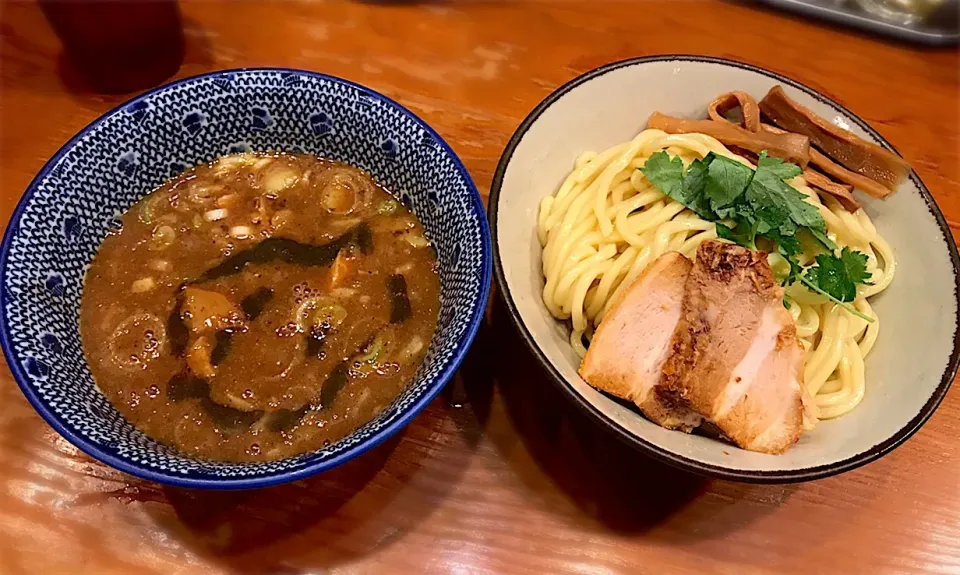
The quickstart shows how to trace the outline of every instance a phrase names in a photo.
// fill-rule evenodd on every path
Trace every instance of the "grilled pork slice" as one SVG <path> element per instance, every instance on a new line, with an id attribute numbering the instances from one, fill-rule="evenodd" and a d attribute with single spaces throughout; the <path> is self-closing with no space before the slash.
<path id="1" fill-rule="evenodd" d="M 664 403 L 654 391 L 660 381 L 663 364 L 667 356 L 670 340 L 680 318 L 685 282 L 692 266 L 690 261 L 679 253 L 668 253 L 656 260 L 623 294 L 607 313 L 594 336 L 580 367 L 580 374 L 591 386 L 615 396 L 634 402 L 650 420 L 664 427 L 690 431 L 701 423 L 702 418 L 682 404 Z"/>
<path id="2" fill-rule="evenodd" d="M 781 453 L 796 441 L 804 428 L 815 423 L 815 410 L 802 385 L 803 352 L 796 337 L 796 329 L 789 312 L 782 306 L 783 290 L 776 283 L 764 253 L 717 241 L 708 241 L 701 245 L 685 287 L 683 310 L 671 343 L 670 353 L 663 366 L 663 380 L 657 391 L 667 401 L 684 401 L 716 426 L 737 445 L 748 450 L 770 453 Z"/>

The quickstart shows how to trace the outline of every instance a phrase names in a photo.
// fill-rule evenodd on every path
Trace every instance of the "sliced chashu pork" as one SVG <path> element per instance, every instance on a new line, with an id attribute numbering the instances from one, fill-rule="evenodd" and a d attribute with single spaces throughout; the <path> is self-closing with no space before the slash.
<path id="1" fill-rule="evenodd" d="M 591 386 L 615 396 L 634 402 L 650 420 L 665 427 L 690 431 L 703 419 L 683 405 L 675 405 L 662 401 L 655 390 L 661 379 L 662 367 L 668 353 L 671 337 L 680 319 L 685 282 L 692 266 L 691 262 L 679 253 L 670 253 L 659 258 L 626 290 L 604 317 L 595 334 L 580 367 L 580 374 Z"/>
<path id="2" fill-rule="evenodd" d="M 748 450 L 780 454 L 796 441 L 804 428 L 816 422 L 815 409 L 802 384 L 803 351 L 797 339 L 795 326 L 789 313 L 782 305 L 783 289 L 777 285 L 764 253 L 715 240 L 702 243 L 686 283 L 682 314 L 672 340 L 670 353 L 663 366 L 663 379 L 657 391 L 665 401 L 684 402 L 714 424 L 737 445 Z"/>

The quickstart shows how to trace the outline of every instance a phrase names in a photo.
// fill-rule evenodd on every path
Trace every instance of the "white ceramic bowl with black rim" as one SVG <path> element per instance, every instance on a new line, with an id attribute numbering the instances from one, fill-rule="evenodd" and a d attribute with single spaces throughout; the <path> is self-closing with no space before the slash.
<path id="1" fill-rule="evenodd" d="M 491 273 L 490 237 L 482 201 L 463 163 L 435 131 L 403 106 L 368 88 L 335 77 L 292 69 L 244 69 L 217 72 L 173 82 L 137 97 L 100 117 L 67 142 L 36 175 L 15 209 L 4 236 L 0 258 L 0 343 L 15 379 L 35 410 L 59 433 L 88 454 L 120 470 L 150 480 L 187 487 L 227 489 L 261 487 L 298 479 L 331 468 L 363 453 L 406 425 L 450 380 L 477 332 L 488 296 Z M 150 439 L 126 421 L 97 388 L 84 359 L 78 331 L 80 298 L 84 274 L 101 241 L 119 216 L 137 200 L 188 167 L 243 150 L 305 152 L 346 162 L 368 171 L 417 215 L 437 252 L 441 289 L 438 328 L 422 364 L 406 390 L 373 420 L 341 440 L 315 452 L 264 463 L 222 463 L 194 459 Z"/>
<path id="2" fill-rule="evenodd" d="M 914 172 L 891 198 L 881 202 L 860 196 L 867 213 L 897 253 L 899 266 L 893 285 L 871 300 L 883 323 L 878 342 L 866 361 L 867 393 L 853 413 L 822 422 L 782 456 L 747 452 L 713 439 L 666 430 L 644 419 L 637 411 L 590 387 L 577 373 L 580 359 L 569 345 L 569 326 L 553 318 L 542 302 L 541 248 L 536 235 L 538 204 L 543 197 L 554 193 L 583 151 L 599 151 L 628 140 L 644 129 L 652 111 L 689 118 L 706 118 L 706 104 L 719 94 L 739 89 L 760 98 L 774 85 L 781 84 L 790 96 L 832 122 L 894 151 L 893 147 L 856 115 L 813 89 L 775 73 L 738 62 L 708 57 L 671 55 L 633 59 L 604 66 L 572 80 L 547 97 L 521 124 L 501 157 L 495 176 L 488 209 L 493 232 L 495 277 L 512 316 L 527 344 L 563 393 L 616 436 L 652 456 L 685 469 L 710 476 L 750 482 L 794 482 L 820 478 L 847 471 L 883 456 L 905 441 L 925 423 L 943 399 L 957 371 L 960 349 L 958 345 L 960 258 L 946 222 L 929 191 Z"/>

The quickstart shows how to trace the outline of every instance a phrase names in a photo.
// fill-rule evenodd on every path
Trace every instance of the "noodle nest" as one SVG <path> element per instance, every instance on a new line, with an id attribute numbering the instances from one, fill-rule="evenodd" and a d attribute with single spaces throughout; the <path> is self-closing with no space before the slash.
<path id="1" fill-rule="evenodd" d="M 666 252 L 676 251 L 692 259 L 700 243 L 717 237 L 716 226 L 654 188 L 639 170 L 651 155 L 662 150 L 683 160 L 685 165 L 712 152 L 754 167 L 749 161 L 735 154 L 712 137 L 701 134 L 671 135 L 659 130 L 647 129 L 631 140 L 598 153 L 585 152 L 555 194 L 542 199 L 536 228 L 543 251 L 544 303 L 554 317 L 572 323 L 570 343 L 581 357 L 586 353 L 586 344 L 619 294 L 635 281 L 647 266 Z M 868 323 L 796 282 L 787 288 L 786 297 L 805 356 L 803 380 L 810 396 L 814 398 L 822 420 L 839 416 L 857 407 L 865 393 L 864 359 L 874 346 L 881 324 L 868 299 L 890 286 L 897 266 L 894 253 L 862 209 L 851 214 L 829 195 L 819 196 L 800 176 L 788 182 L 819 210 L 826 223 L 828 235 L 840 246 L 860 251 L 868 256 L 867 271 L 872 274 L 869 285 L 859 285 L 854 308 L 876 320 Z M 768 257 L 775 274 L 786 275 L 788 263 L 776 253 Z M 816 245 L 804 245 L 805 251 L 799 258 L 801 264 L 810 265 L 817 253 Z"/>

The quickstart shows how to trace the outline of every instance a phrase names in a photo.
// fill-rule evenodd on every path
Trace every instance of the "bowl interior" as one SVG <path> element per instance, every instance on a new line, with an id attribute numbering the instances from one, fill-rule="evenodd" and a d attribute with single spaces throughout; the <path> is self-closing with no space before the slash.
<path id="1" fill-rule="evenodd" d="M 892 287 L 871 300 L 883 323 L 878 342 L 866 361 L 867 393 L 862 403 L 851 414 L 821 423 L 782 456 L 747 452 L 709 438 L 669 431 L 650 423 L 636 412 L 588 386 L 577 374 L 579 359 L 568 343 L 569 326 L 555 320 L 542 303 L 541 251 L 535 232 L 539 200 L 555 191 L 582 151 L 600 151 L 629 139 L 645 128 L 649 115 L 655 111 L 683 117 L 706 117 L 706 104 L 720 93 L 741 89 L 760 99 L 772 85 L 781 84 L 790 96 L 827 119 L 871 141 L 887 144 L 861 120 L 808 88 L 768 72 L 735 63 L 695 57 L 663 57 L 626 62 L 598 70 L 556 92 L 522 127 L 501 160 L 499 190 L 495 180 L 495 234 L 504 290 L 524 333 L 548 368 L 582 405 L 616 432 L 663 458 L 695 470 L 738 479 L 804 479 L 840 471 L 877 457 L 908 437 L 935 409 L 957 368 L 957 255 L 942 215 L 915 174 L 886 202 L 860 197 L 869 216 L 897 253 L 898 267 Z"/>
<path id="2" fill-rule="evenodd" d="M 362 87 L 321 75 L 289 70 L 237 70 L 184 80 L 148 93 L 99 119 L 65 146 L 38 175 L 16 210 L 4 242 L 3 279 L 3 342 L 8 362 L 28 398 L 56 429 L 87 452 L 123 470 L 150 479 L 188 485 L 246 487 L 296 478 L 334 465 L 374 445 L 404 423 L 438 392 L 460 361 L 478 325 L 487 294 L 490 274 L 489 239 L 482 204 L 470 177 L 449 147 L 425 124 L 399 105 Z M 442 288 L 438 330 L 415 380 L 389 408 L 353 434 L 323 450 L 270 463 L 236 464 L 204 462 L 185 457 L 145 437 L 120 416 L 95 386 L 83 357 L 78 330 L 78 314 L 83 275 L 112 222 L 139 198 L 188 167 L 224 154 L 250 150 L 306 152 L 351 163 L 367 170 L 414 211 L 437 249 Z"/>

